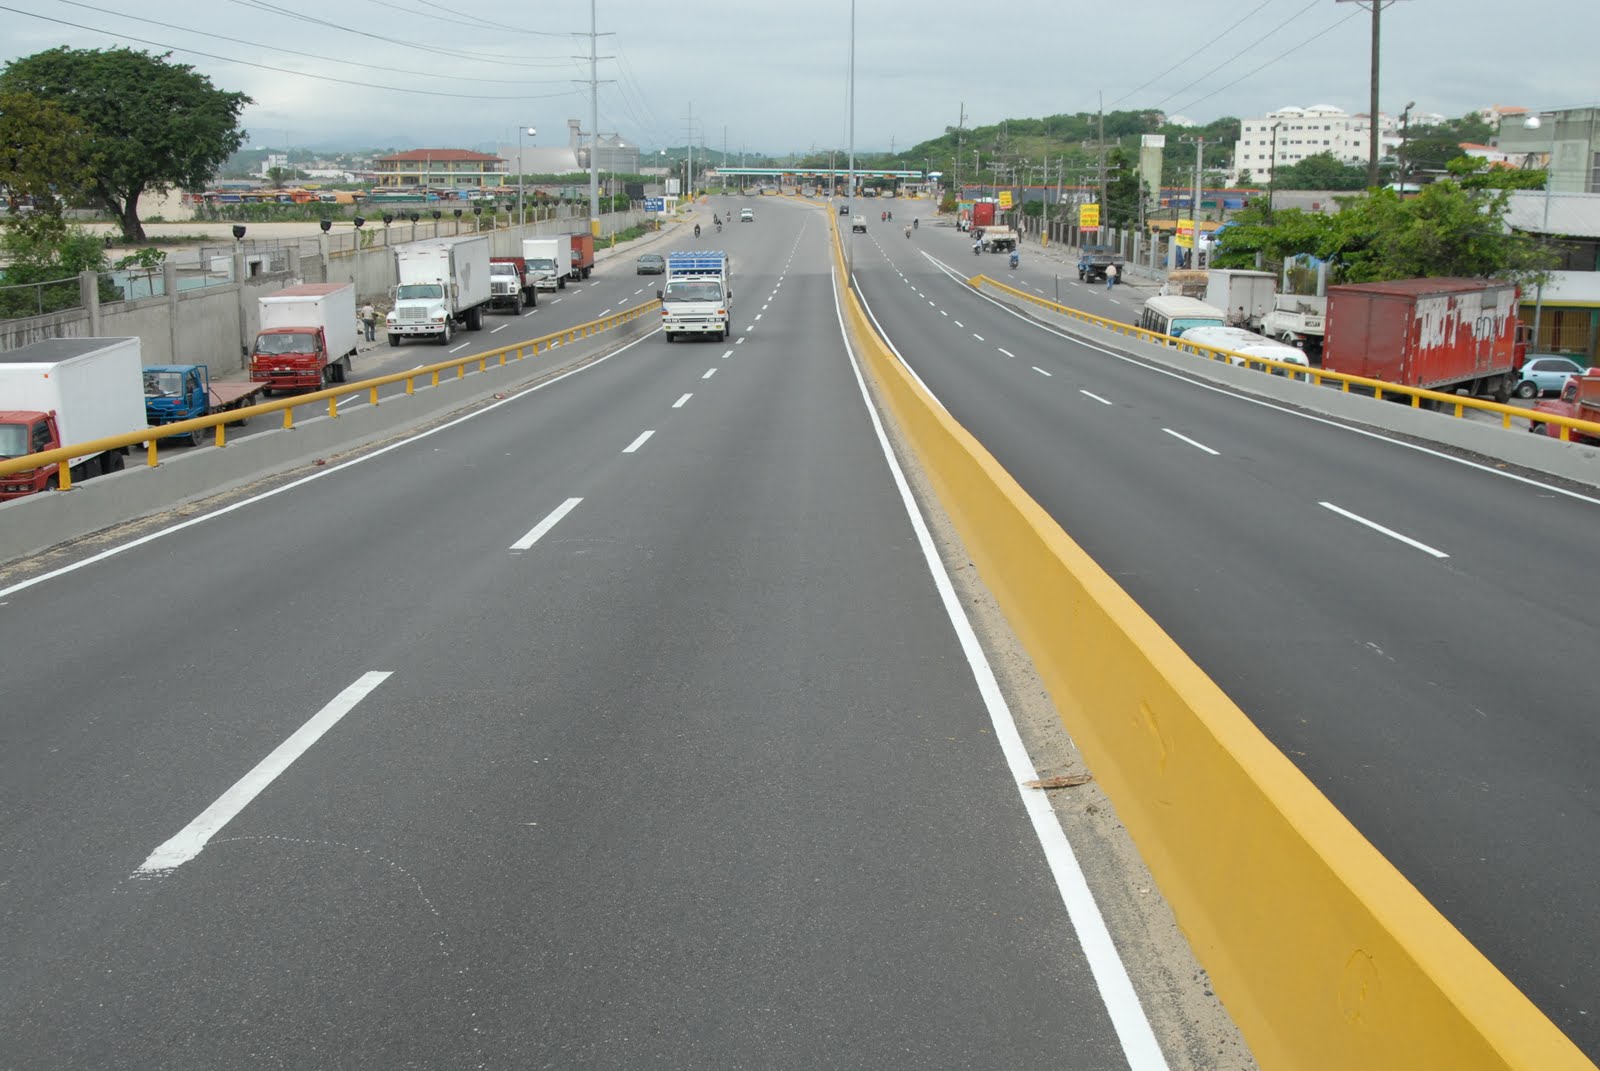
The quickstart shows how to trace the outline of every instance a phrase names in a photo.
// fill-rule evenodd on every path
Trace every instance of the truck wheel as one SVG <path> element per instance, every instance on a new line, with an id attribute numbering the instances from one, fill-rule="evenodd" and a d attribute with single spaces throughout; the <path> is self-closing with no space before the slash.
<path id="1" fill-rule="evenodd" d="M 483 326 L 483 306 L 475 306 L 467 311 L 466 322 L 466 326 L 468 330 L 475 331 L 481 330 Z"/>
<path id="2" fill-rule="evenodd" d="M 565 289 L 567 279 L 566 276 L 561 276 L 557 282 L 557 289 Z"/>
<path id="3" fill-rule="evenodd" d="M 392 333 L 387 335 L 387 343 L 390 348 L 399 348 L 401 341 L 401 337 Z"/>
<path id="4" fill-rule="evenodd" d="M 123 456 L 119 450 L 109 450 L 101 455 L 100 462 L 101 474 L 107 474 L 124 469 Z"/>
<path id="5" fill-rule="evenodd" d="M 1528 429 L 1531 434 L 1545 434 L 1545 427 L 1544 423 L 1538 422 L 1531 422 Z"/>
<path id="6" fill-rule="evenodd" d="M 329 375 L 332 382 L 337 383 L 342 383 L 346 381 L 346 372 L 345 359 L 343 358 L 329 365 Z"/>
<path id="7" fill-rule="evenodd" d="M 676 335 L 669 331 L 664 331 L 663 333 L 666 340 L 669 344 L 676 342 Z"/>
<path id="8" fill-rule="evenodd" d="M 199 447 L 204 445 L 205 429 L 199 428 L 190 433 L 189 438 L 191 447 Z"/>
<path id="9" fill-rule="evenodd" d="M 532 288 L 528 288 L 526 292 L 526 304 L 536 309 L 538 304 L 538 292 L 536 287 Z"/>
<path id="10" fill-rule="evenodd" d="M 47 479 L 44 486 L 45 491 L 55 491 L 59 488 L 58 479 L 55 475 L 51 475 Z"/>
<path id="11" fill-rule="evenodd" d="M 593 267 L 586 267 L 582 269 L 581 275 L 583 279 L 587 279 L 590 275 Z"/>
<path id="12" fill-rule="evenodd" d="M 453 330 L 453 322 L 447 318 L 444 323 L 439 336 L 440 344 L 444 346 L 449 346 L 452 338 Z"/>
<path id="13" fill-rule="evenodd" d="M 513 307 L 513 314 L 519 316 L 522 314 L 525 302 L 520 290 L 516 295 Z"/>

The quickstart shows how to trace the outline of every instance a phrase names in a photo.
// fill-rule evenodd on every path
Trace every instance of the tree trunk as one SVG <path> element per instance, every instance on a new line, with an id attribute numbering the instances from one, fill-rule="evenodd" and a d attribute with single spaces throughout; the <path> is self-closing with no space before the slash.
<path id="1" fill-rule="evenodd" d="M 130 244 L 141 244 L 147 239 L 141 222 L 138 217 L 137 211 L 139 191 L 129 191 L 128 195 L 118 204 L 116 213 L 119 219 L 123 240 Z"/>

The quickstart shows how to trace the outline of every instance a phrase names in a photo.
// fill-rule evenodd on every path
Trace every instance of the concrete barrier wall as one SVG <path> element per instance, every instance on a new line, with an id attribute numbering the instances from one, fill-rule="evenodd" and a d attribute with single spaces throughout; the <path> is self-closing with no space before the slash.
<path id="1" fill-rule="evenodd" d="M 1265 1069 L 1490 1069 L 1593 1071 L 1593 1065 L 1384 859 L 1191 660 L 948 413 L 934 402 L 879 339 L 851 292 L 842 292 L 851 338 L 976 565 L 1033 660 L 1074 740 L 1143 854 L 1189 941 L 1260 1064 Z M 841 246 L 835 241 L 837 279 L 845 279 Z"/>

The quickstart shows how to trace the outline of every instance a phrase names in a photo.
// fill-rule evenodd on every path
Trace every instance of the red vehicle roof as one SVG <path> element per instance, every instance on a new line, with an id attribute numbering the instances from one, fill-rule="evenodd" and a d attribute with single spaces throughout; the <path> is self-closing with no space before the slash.
<path id="1" fill-rule="evenodd" d="M 1357 284 L 1344 284 L 1328 287 L 1329 291 L 1352 292 L 1409 297 L 1449 293 L 1473 292 L 1493 288 L 1516 285 L 1508 281 L 1449 277 L 1406 279 Z"/>

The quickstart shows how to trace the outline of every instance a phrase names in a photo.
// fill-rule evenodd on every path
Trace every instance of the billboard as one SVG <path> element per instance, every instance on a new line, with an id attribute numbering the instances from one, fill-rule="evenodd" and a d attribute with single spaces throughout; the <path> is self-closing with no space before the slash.
<path id="1" fill-rule="evenodd" d="M 1100 205 L 1096 203 L 1088 203 L 1079 206 L 1079 229 L 1086 231 L 1097 231 L 1100 226 Z"/>

